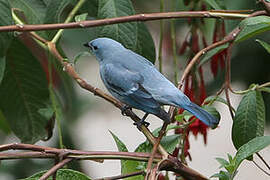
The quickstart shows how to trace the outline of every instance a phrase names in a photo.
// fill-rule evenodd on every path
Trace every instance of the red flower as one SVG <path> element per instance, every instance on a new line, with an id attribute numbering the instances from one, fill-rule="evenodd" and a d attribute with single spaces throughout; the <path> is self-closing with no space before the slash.
<path id="1" fill-rule="evenodd" d="M 227 53 L 227 49 L 225 49 L 220 52 L 216 54 L 212 57 L 211 66 L 211 70 L 214 76 L 216 76 L 218 71 L 219 65 L 222 70 L 225 66 L 225 61 Z M 213 43 L 217 42 L 221 40 L 225 37 L 226 33 L 225 31 L 225 27 L 224 20 L 222 23 L 218 23 L 218 21 L 217 20 L 215 27 L 213 39 Z"/>
<path id="2" fill-rule="evenodd" d="M 181 128 L 175 130 L 176 135 L 177 134 L 182 134 L 185 132 L 184 145 L 183 149 L 184 148 L 183 152 L 185 157 L 189 157 L 190 160 L 192 160 L 191 156 L 189 152 L 190 146 L 189 139 L 190 131 L 195 136 L 199 135 L 197 134 L 202 134 L 204 138 L 204 142 L 206 145 L 207 141 L 207 132 L 208 126 L 203 123 L 197 118 L 193 115 L 188 121 L 194 121 L 193 123 L 188 126 L 185 130 Z M 184 92 L 190 99 L 193 103 L 195 99 L 199 99 L 202 104 L 206 97 L 206 91 L 204 81 L 202 68 L 199 68 L 199 75 L 200 79 L 199 90 L 200 90 L 198 94 L 193 93 L 195 92 L 195 88 L 193 79 L 191 75 L 188 76 L 185 82 Z M 176 149 L 173 153 L 175 157 L 179 153 L 179 149 Z M 183 113 L 184 109 L 179 109 L 179 114 Z M 179 126 L 182 123 L 178 122 Z M 195 95 L 199 96 L 195 98 Z"/>

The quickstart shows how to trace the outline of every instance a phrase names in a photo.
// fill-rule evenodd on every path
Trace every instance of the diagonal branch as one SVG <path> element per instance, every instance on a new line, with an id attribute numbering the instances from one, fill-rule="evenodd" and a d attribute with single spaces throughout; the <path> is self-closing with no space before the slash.
<path id="1" fill-rule="evenodd" d="M 162 127 L 160 131 L 159 130 L 159 135 L 156 141 L 156 142 L 153 147 L 150 158 L 149 158 L 147 166 L 147 173 L 145 179 L 149 179 L 146 177 L 149 177 L 151 173 L 152 165 L 153 161 L 157 151 L 157 149 L 164 135 L 165 135 L 168 124 L 167 122 L 164 122 Z M 168 157 L 164 157 L 165 160 Z"/>
<path id="2" fill-rule="evenodd" d="M 39 180 L 45 180 L 55 173 L 56 171 L 64 166 L 68 163 L 73 160 L 72 158 L 68 158 L 66 159 L 65 159 L 61 161 L 54 166 L 39 178 Z"/>

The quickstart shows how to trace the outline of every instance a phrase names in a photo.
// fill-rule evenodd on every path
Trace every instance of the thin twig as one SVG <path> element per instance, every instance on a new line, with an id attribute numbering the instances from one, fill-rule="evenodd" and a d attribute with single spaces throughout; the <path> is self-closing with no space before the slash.
<path id="1" fill-rule="evenodd" d="M 142 175 L 146 172 L 142 170 L 142 171 L 135 172 L 123 175 L 116 176 L 110 177 L 108 177 L 96 179 L 94 180 L 113 180 L 122 179 L 135 176 Z"/>
<path id="2" fill-rule="evenodd" d="M 68 163 L 73 160 L 72 158 L 69 158 L 65 159 L 61 161 L 54 166 L 44 174 L 41 176 L 39 180 L 45 180 L 55 173 L 56 171 L 64 166 Z"/>
<path id="3" fill-rule="evenodd" d="M 182 86 L 184 81 L 187 77 L 191 70 L 195 64 L 195 63 L 199 61 L 200 57 L 205 54 L 209 51 L 217 47 L 232 41 L 236 38 L 236 36 L 240 31 L 240 29 L 238 28 L 236 28 L 222 40 L 212 44 L 201 50 L 194 56 L 185 69 L 182 75 L 182 77 L 179 83 L 178 87 L 180 90 Z"/>
<path id="4" fill-rule="evenodd" d="M 269 173 L 266 171 L 261 167 L 253 160 L 252 161 L 256 166 L 258 168 L 267 175 L 270 176 L 270 173 Z"/>
<path id="5" fill-rule="evenodd" d="M 226 64 L 225 75 L 225 92 L 226 100 L 227 100 L 230 113 L 232 119 L 234 119 L 234 115 L 232 106 L 230 100 L 229 94 L 229 90 L 231 90 L 230 81 L 231 83 L 231 58 L 233 43 L 230 43 L 230 44 L 227 50 Z"/>
<path id="6" fill-rule="evenodd" d="M 139 21 L 149 21 L 165 19 L 180 18 L 215 18 L 238 19 L 243 19 L 249 17 L 250 14 L 246 14 L 234 12 L 228 12 L 222 11 L 224 12 L 210 11 L 182 11 L 180 12 L 172 12 L 156 13 L 142 14 L 138 14 L 130 16 L 126 16 L 96 20 L 83 21 L 77 22 L 66 23 L 50 24 L 40 24 L 32 25 L 34 24 L 25 25 L 21 25 L 23 24 L 17 25 L 1 26 L 0 28 L 0 32 L 15 31 L 20 31 L 18 32 L 27 31 L 32 31 L 51 30 L 62 29 L 81 28 L 101 26 L 120 23 Z"/>
<path id="7" fill-rule="evenodd" d="M 152 168 L 153 160 L 155 156 L 159 145 L 163 136 L 165 135 L 167 127 L 169 123 L 165 122 L 164 122 L 162 127 L 160 131 L 159 130 L 159 135 L 154 146 L 153 147 L 150 158 L 149 158 L 147 166 L 147 173 L 145 178 L 147 179 L 147 178 L 150 174 Z M 167 159 L 169 157 L 163 157 L 163 159 Z"/>
<path id="8" fill-rule="evenodd" d="M 169 158 L 162 161 L 159 164 L 158 170 L 162 170 L 171 171 L 180 174 L 184 179 L 193 180 L 208 180 L 208 178 L 195 171 L 179 161 L 176 157 L 170 156 L 169 157 Z"/>
<path id="9" fill-rule="evenodd" d="M 256 154 L 258 156 L 268 169 L 269 170 L 270 170 L 270 166 L 269 165 L 259 153 L 258 151 Z"/>

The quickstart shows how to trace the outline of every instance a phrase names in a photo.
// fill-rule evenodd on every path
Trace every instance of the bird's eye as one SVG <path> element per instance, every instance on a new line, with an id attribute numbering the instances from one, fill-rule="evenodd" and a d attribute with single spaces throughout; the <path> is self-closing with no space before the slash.
<path id="1" fill-rule="evenodd" d="M 94 50 L 97 50 L 99 48 L 96 46 L 92 46 Z"/>

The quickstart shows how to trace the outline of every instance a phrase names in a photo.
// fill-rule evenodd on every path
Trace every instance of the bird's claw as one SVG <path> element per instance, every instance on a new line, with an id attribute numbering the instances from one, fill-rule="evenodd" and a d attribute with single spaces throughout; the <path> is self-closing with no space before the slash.
<path id="1" fill-rule="evenodd" d="M 135 124 L 140 131 L 141 131 L 141 126 L 143 126 L 143 125 L 147 127 L 151 124 L 150 123 L 145 121 L 138 121 L 134 123 L 133 124 L 134 126 Z"/>
<path id="2" fill-rule="evenodd" d="M 132 108 L 130 106 L 126 105 L 124 105 L 121 109 L 121 113 L 123 116 L 127 116 L 127 115 L 126 111 L 128 110 L 132 110 Z"/>

